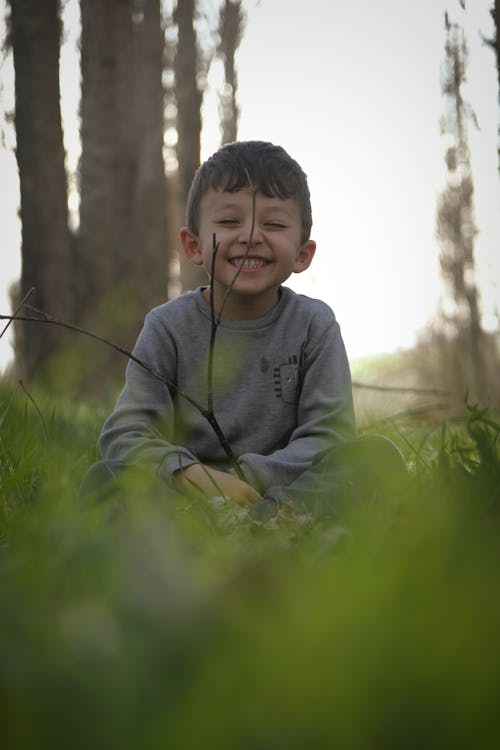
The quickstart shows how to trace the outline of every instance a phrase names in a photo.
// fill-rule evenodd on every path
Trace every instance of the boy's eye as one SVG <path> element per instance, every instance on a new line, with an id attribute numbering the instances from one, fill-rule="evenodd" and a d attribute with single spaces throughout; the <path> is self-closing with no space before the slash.
<path id="1" fill-rule="evenodd" d="M 268 222 L 267 221 L 266 226 L 272 229 L 285 229 L 286 225 L 280 222 Z"/>
<path id="2" fill-rule="evenodd" d="M 237 219 L 231 218 L 223 218 L 217 220 L 217 223 L 221 225 L 234 225 L 238 223 Z"/>

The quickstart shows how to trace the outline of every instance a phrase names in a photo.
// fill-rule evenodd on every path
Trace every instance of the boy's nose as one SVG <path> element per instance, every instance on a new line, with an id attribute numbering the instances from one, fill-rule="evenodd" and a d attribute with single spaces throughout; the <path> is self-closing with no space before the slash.
<path id="1" fill-rule="evenodd" d="M 239 239 L 240 243 L 247 245 L 250 243 L 252 247 L 253 246 L 262 242 L 262 236 L 259 228 L 256 222 L 252 228 L 252 222 L 250 221 L 242 225 Z"/>

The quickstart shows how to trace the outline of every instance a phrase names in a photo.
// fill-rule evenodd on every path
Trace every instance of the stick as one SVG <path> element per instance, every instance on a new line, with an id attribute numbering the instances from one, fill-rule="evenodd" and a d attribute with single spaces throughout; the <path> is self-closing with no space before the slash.
<path id="1" fill-rule="evenodd" d="M 30 316 L 8 315 L 0 314 L 0 320 L 32 322 L 37 323 L 47 323 L 59 326 L 85 335 L 110 347 L 135 362 L 153 377 L 163 383 L 178 396 L 186 400 L 206 418 L 216 435 L 231 464 L 240 478 L 242 470 L 214 414 L 200 405 L 197 401 L 181 390 L 171 381 L 129 351 L 105 338 L 91 332 L 83 328 L 56 318 L 33 307 L 26 306 L 40 317 Z"/>

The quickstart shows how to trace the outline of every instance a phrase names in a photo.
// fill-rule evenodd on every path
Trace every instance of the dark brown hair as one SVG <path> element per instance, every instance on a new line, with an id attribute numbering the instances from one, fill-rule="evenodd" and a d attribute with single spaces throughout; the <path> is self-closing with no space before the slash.
<path id="1" fill-rule="evenodd" d="M 312 223 L 310 195 L 306 176 L 298 163 L 290 157 L 284 149 L 271 143 L 256 141 L 241 141 L 228 144 L 222 147 L 200 166 L 194 176 L 187 202 L 187 226 L 196 235 L 199 230 L 199 212 L 201 199 L 209 189 L 235 192 L 251 184 L 266 197 L 291 198 L 296 200 L 301 216 L 301 242 L 305 242 L 309 239 Z"/>

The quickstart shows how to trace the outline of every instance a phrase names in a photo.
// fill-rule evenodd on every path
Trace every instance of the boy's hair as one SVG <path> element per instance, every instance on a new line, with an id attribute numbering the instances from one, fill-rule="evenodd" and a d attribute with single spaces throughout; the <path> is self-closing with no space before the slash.
<path id="1" fill-rule="evenodd" d="M 266 142 L 256 141 L 241 141 L 227 144 L 221 148 L 200 166 L 195 174 L 189 193 L 187 204 L 187 226 L 195 235 L 199 232 L 199 212 L 201 199 L 209 189 L 233 192 L 252 185 L 266 197 L 293 198 L 297 202 L 301 216 L 301 243 L 305 242 L 309 239 L 312 223 L 310 195 L 306 176 L 298 163 L 290 157 L 283 148 Z"/>

